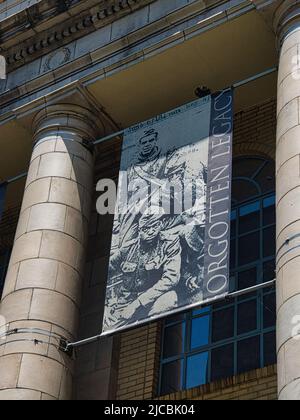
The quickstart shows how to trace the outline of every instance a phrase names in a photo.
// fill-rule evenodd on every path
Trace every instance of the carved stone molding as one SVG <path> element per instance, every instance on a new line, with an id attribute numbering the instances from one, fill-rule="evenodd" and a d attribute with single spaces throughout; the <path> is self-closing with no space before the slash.
<path id="1" fill-rule="evenodd" d="M 71 52 L 69 48 L 65 47 L 63 48 L 52 52 L 45 62 L 43 70 L 44 72 L 52 70 L 66 63 L 70 60 L 71 54 Z"/>
<path id="2" fill-rule="evenodd" d="M 139 62 L 146 60 L 176 42 L 185 42 L 186 36 L 190 38 L 197 35 L 200 31 L 210 30 L 211 25 L 222 24 L 225 14 L 228 20 L 235 19 L 237 14 L 247 13 L 249 9 L 248 0 L 244 0 L 239 6 L 226 3 L 223 13 L 218 13 L 216 18 L 215 9 L 211 6 L 220 2 L 216 0 L 210 0 L 210 10 L 207 11 L 208 2 L 202 0 L 189 2 L 185 7 L 175 9 L 169 18 L 156 18 L 148 19 L 150 5 L 154 0 L 134 0 L 143 18 L 130 33 L 125 36 L 111 36 L 112 30 L 111 25 L 104 21 L 104 28 L 99 27 L 90 34 L 93 41 L 89 44 L 85 42 L 83 47 L 78 54 L 77 43 L 68 37 L 64 45 L 54 43 L 40 52 L 43 57 L 40 61 L 40 65 L 30 67 L 24 64 L 24 72 L 20 71 L 8 76 L 6 85 L 0 94 L 0 124 L 15 115 L 22 115 L 31 109 L 31 101 L 33 100 L 35 104 L 43 101 L 45 96 L 71 88 L 80 83 L 86 85 L 93 81 L 99 80 Z M 107 33 L 110 41 L 102 42 L 97 31 Z M 186 22 L 189 27 L 183 31 L 181 27 L 182 22 Z M 35 59 L 31 56 L 27 56 L 26 64 Z M 60 51 L 65 48 L 71 49 L 71 55 L 68 61 L 69 51 Z M 116 33 L 118 33 L 118 22 L 116 22 Z M 31 75 L 31 69 L 34 67 L 35 72 Z M 170 27 L 176 34 L 170 33 Z M 63 86 L 67 77 L 67 86 Z M 120 15 L 112 17 L 117 20 Z M 22 60 L 17 66 L 22 66 Z M 123 24 L 120 22 L 122 32 Z M 134 10 L 131 5 L 130 11 Z M 95 44 L 91 43 L 96 39 Z"/>
<path id="3" fill-rule="evenodd" d="M 277 33 L 279 42 L 281 42 L 288 32 L 292 30 L 296 23 L 299 27 L 300 19 L 300 0 L 285 0 L 279 2 L 278 8 L 274 14 L 273 23 L 274 29 Z"/>
<path id="4" fill-rule="evenodd" d="M 41 138 L 45 137 L 45 133 L 54 132 L 59 129 L 62 132 L 69 129 L 71 126 L 75 142 L 78 136 L 79 137 L 88 143 L 96 140 L 98 136 L 102 136 L 105 132 L 103 123 L 101 120 L 101 114 L 98 115 L 95 111 L 79 105 L 61 103 L 56 105 L 50 105 L 39 111 L 35 117 L 33 125 L 34 141 L 36 141 Z"/>
<path id="5" fill-rule="evenodd" d="M 42 25 L 43 21 L 47 22 L 52 17 L 61 15 L 72 6 L 79 3 L 86 3 L 86 8 L 91 1 L 73 0 L 58 1 L 48 0 L 49 10 L 39 10 L 40 6 L 36 5 L 30 7 L 16 19 L 11 23 L 13 27 L 9 28 L 8 22 L 0 23 L 0 42 L 2 53 L 6 58 L 9 72 L 33 60 L 92 32 L 154 1 L 155 0 L 111 0 L 97 1 L 98 5 L 74 15 L 68 13 L 66 19 L 49 27 L 50 23 L 44 31 L 39 32 L 35 29 L 38 25 Z M 18 35 L 22 32 L 24 38 L 24 31 L 28 31 L 28 38 L 14 45 L 13 40 L 18 40 Z M 35 31 L 34 35 L 31 30 Z"/>
<path id="6" fill-rule="evenodd" d="M 269 2 L 264 0 L 251 0 L 268 25 L 274 32 L 278 38 L 278 45 L 279 49 L 283 39 L 286 34 L 292 29 L 295 24 L 300 22 L 300 0 L 274 0 Z"/>

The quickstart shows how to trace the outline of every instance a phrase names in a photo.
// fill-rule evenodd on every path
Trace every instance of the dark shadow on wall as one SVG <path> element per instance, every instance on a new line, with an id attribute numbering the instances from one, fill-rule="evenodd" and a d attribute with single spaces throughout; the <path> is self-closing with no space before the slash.
<path id="1" fill-rule="evenodd" d="M 92 208 L 87 251 L 80 319 L 79 338 L 84 339 L 101 334 L 110 250 L 113 224 L 113 215 L 101 216 L 97 214 L 96 203 L 98 196 L 95 191 L 92 203 Z M 116 398 L 120 339 L 118 335 L 103 338 L 96 342 L 76 349 L 76 362 L 74 396 L 75 400 L 107 400 Z M 121 143 L 117 141 L 111 141 L 95 149 L 96 157 L 94 179 L 94 185 L 102 178 L 117 179 L 119 171 L 121 148 Z"/>

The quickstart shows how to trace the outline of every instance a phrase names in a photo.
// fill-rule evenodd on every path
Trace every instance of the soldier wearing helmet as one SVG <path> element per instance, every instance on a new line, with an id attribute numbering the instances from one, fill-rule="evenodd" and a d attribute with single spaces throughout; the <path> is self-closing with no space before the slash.
<path id="1" fill-rule="evenodd" d="M 118 298 L 118 304 L 113 313 L 108 314 L 107 323 L 117 323 L 121 325 L 127 321 L 134 320 L 135 316 L 139 313 L 139 319 L 141 311 L 145 316 L 154 316 L 177 306 L 178 300 L 176 289 L 180 279 L 181 267 L 181 249 L 179 237 L 175 235 L 171 236 L 162 231 L 164 224 L 165 216 L 160 208 L 156 208 L 140 217 L 139 224 L 139 238 L 129 249 L 117 251 L 111 258 L 110 265 L 111 275 L 122 273 L 122 284 L 117 292 Z"/>

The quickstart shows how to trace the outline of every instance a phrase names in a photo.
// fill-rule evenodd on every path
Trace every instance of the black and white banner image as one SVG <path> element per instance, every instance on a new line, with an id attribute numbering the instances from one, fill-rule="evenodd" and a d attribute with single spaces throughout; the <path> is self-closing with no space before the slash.
<path id="1" fill-rule="evenodd" d="M 233 89 L 228 89 L 195 101 L 126 130 L 124 137 L 109 267 L 102 335 L 106 335 L 133 327 L 189 309 L 229 294 L 229 259 L 233 112 Z"/>

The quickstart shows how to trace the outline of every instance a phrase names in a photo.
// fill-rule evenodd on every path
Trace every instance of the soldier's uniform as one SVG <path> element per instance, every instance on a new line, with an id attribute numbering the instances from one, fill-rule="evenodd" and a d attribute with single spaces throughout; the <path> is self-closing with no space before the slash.
<path id="1" fill-rule="evenodd" d="M 181 251 L 180 238 L 175 236 L 170 236 L 160 232 L 155 240 L 148 247 L 146 243 L 142 244 L 139 238 L 129 249 L 123 249 L 119 250 L 112 255 L 110 261 L 110 276 L 118 275 L 122 282 L 116 291 L 116 299 L 117 305 L 115 309 L 117 314 L 118 307 L 123 308 L 138 299 L 142 306 L 141 308 L 145 315 L 153 316 L 172 308 L 178 304 L 178 298 L 176 292 L 176 288 L 180 280 L 181 266 Z M 140 222 L 140 228 L 144 224 L 150 228 L 152 223 L 156 223 L 159 217 L 157 214 L 150 216 L 142 216 Z"/>
<path id="2" fill-rule="evenodd" d="M 135 195 L 141 198 L 139 206 L 135 201 L 132 206 L 129 205 L 125 214 L 119 214 L 119 221 L 120 229 L 119 236 L 119 245 L 120 247 L 129 245 L 136 239 L 138 234 L 137 223 L 141 213 L 143 213 L 143 206 L 147 206 L 150 195 L 150 186 L 159 188 L 162 184 L 162 180 L 164 175 L 166 164 L 165 158 L 161 157 L 161 151 L 157 146 L 153 151 L 151 155 L 144 156 L 140 153 L 136 158 L 134 164 L 129 167 L 125 176 L 127 177 L 128 193 L 128 202 L 130 202 Z"/>
<path id="3" fill-rule="evenodd" d="M 188 188 L 191 195 L 189 203 L 184 203 L 183 213 L 176 217 L 171 217 L 168 221 L 168 228 L 174 231 L 177 229 L 177 235 L 179 236 L 182 249 L 181 260 L 181 279 L 177 288 L 177 292 L 179 299 L 179 306 L 201 302 L 203 295 L 202 285 L 204 276 L 204 251 L 205 229 L 206 189 L 206 169 L 197 157 L 197 149 L 193 152 L 186 156 L 178 151 L 173 152 L 169 157 L 167 163 L 165 176 L 173 183 L 182 185 L 182 190 Z M 182 192 L 179 188 L 180 197 L 178 198 L 175 192 L 173 199 L 175 207 L 177 199 L 182 201 Z M 186 209 L 186 205 L 191 206 Z"/>

